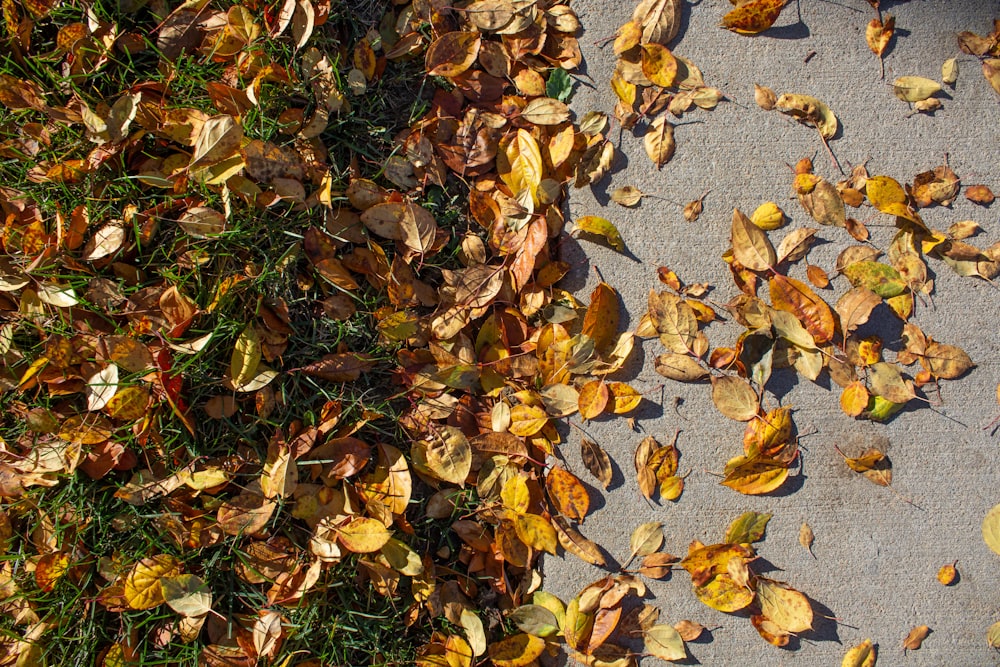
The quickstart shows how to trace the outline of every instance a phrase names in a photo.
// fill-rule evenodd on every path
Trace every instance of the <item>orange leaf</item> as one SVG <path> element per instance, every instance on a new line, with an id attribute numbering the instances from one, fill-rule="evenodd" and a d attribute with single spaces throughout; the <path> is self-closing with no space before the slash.
<path id="1" fill-rule="evenodd" d="M 721 26 L 736 33 L 748 35 L 757 34 L 771 27 L 777 19 L 787 0 L 752 0 L 727 13 L 723 18 Z"/>
<path id="2" fill-rule="evenodd" d="M 602 282 L 596 286 L 591 295 L 591 300 L 583 321 L 582 333 L 591 337 L 597 350 L 603 354 L 609 346 L 613 342 L 618 331 L 619 319 L 619 307 L 618 296 L 615 290 L 606 283 Z"/>
<path id="3" fill-rule="evenodd" d="M 586 384 L 580 389 L 579 396 L 579 410 L 580 414 L 583 418 L 588 420 L 597 417 L 604 411 L 608 404 L 609 398 L 609 390 L 607 385 L 601 380 L 592 380 Z"/>
<path id="4" fill-rule="evenodd" d="M 479 32 L 472 32 L 457 31 L 444 34 L 430 45 L 426 54 L 425 65 L 428 75 L 435 76 L 455 77 L 470 68 L 478 57 L 481 41 Z"/>
<path id="5" fill-rule="evenodd" d="M 830 307 L 805 284 L 800 281 L 776 274 L 769 281 L 773 308 L 791 313 L 797 317 L 819 346 L 828 342 L 833 338 L 835 330 L 835 321 Z"/>
<path id="6" fill-rule="evenodd" d="M 546 476 L 545 481 L 549 496 L 559 512 L 571 519 L 582 522 L 589 510 L 590 498 L 585 486 L 576 476 L 563 468 L 557 466 L 551 468 Z"/>

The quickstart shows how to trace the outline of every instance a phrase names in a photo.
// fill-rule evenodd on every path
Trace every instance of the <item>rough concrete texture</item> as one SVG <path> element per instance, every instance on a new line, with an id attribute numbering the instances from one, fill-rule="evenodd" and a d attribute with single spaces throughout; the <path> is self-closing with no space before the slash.
<path id="1" fill-rule="evenodd" d="M 690 541 L 720 542 L 729 522 L 747 509 L 775 514 L 758 551 L 773 576 L 806 593 L 815 602 L 816 628 L 782 649 L 766 644 L 744 617 L 714 611 L 695 599 L 687 572 L 677 570 L 669 581 L 650 581 L 651 603 L 661 607 L 663 621 L 695 620 L 715 631 L 688 646 L 692 665 L 839 665 L 845 650 L 869 637 L 880 647 L 878 665 L 1000 665 L 1000 655 L 986 645 L 985 630 L 1000 617 L 1000 558 L 985 546 L 979 525 L 989 508 L 1000 501 L 999 435 L 983 429 L 997 415 L 999 292 L 993 284 L 957 276 L 939 260 L 930 260 L 936 283 L 933 300 L 918 305 L 914 321 L 936 340 L 962 346 L 979 366 L 962 379 L 943 383 L 943 406 L 908 409 L 885 425 L 853 420 L 839 411 L 839 388 L 777 371 L 768 386 L 771 405 L 792 405 L 803 449 L 803 472 L 774 496 L 748 497 L 719 485 L 718 471 L 741 450 L 743 425 L 727 420 L 712 407 L 709 387 L 665 381 L 653 371 L 653 358 L 664 350 L 657 340 L 648 340 L 619 378 L 650 394 L 636 413 L 636 432 L 621 417 L 581 424 L 581 429 L 606 449 L 617 467 L 611 490 L 591 489 L 596 508 L 581 529 L 618 561 L 627 557 L 631 529 L 648 520 L 664 522 L 667 552 L 683 556 Z M 702 68 L 707 84 L 721 88 L 731 100 L 708 112 L 695 109 L 678 123 L 676 156 L 658 172 L 644 153 L 640 133 L 610 134 L 620 150 L 613 173 L 595 188 L 572 191 L 569 216 L 602 215 L 618 224 L 629 250 L 623 255 L 585 240 L 566 242 L 562 255 L 576 267 L 568 284 L 585 302 L 597 279 L 595 268 L 622 293 L 624 325 L 635 328 L 661 265 L 673 268 L 685 283 L 710 281 L 715 302 L 725 303 L 738 293 L 719 256 L 727 247 L 733 206 L 749 214 L 763 201 L 776 200 L 793 219 L 785 229 L 769 234 L 775 245 L 790 229 L 816 225 L 790 196 L 791 163 L 812 155 L 818 173 L 833 181 L 840 179 L 813 130 L 753 104 L 754 81 L 781 92 L 811 94 L 829 103 L 843 127 L 831 146 L 845 167 L 866 161 L 871 174 L 888 174 L 903 182 L 948 160 L 964 184 L 985 183 L 1000 191 L 1000 98 L 981 76 L 978 62 L 958 51 L 955 34 L 964 29 L 987 35 L 1000 3 L 972 0 L 883 1 L 883 11 L 897 16 L 897 37 L 885 63 L 885 82 L 863 35 L 874 12 L 864 0 L 806 1 L 786 7 L 775 28 L 753 38 L 719 29 L 719 18 L 732 7 L 727 0 L 705 0 L 685 6 L 681 36 L 670 47 Z M 593 88 L 579 84 L 571 105 L 578 116 L 594 108 L 611 113 L 615 102 L 608 83 L 614 64 L 613 50 L 596 46 L 630 18 L 635 1 L 573 0 L 586 31 L 580 39 Z M 649 506 L 639 495 L 632 464 L 633 449 L 647 433 L 667 442 L 678 428 L 682 471 L 692 471 L 680 501 Z M 902 74 L 939 78 L 942 61 L 958 55 L 961 69 L 957 84 L 935 116 L 909 115 L 910 106 L 894 97 L 889 83 Z M 950 208 L 925 209 L 924 221 L 940 230 L 959 220 L 975 219 L 986 231 L 972 241 L 983 248 L 1000 239 L 999 202 L 986 210 L 961 198 Z M 545 588 L 567 600 L 605 572 L 570 556 L 544 559 Z M 873 443 L 886 447 L 895 469 L 892 489 L 882 488 L 849 471 L 833 445 L 855 452 Z M 648 197 L 633 211 L 608 202 L 608 193 L 626 184 L 682 204 L 710 189 L 700 221 L 687 223 L 676 204 Z M 822 228 L 809 260 L 832 273 L 837 254 L 852 241 L 842 228 Z M 876 246 L 886 248 L 894 231 L 887 218 L 866 207 L 851 214 L 869 223 Z M 570 468 L 589 481 L 579 457 L 580 430 L 573 428 L 563 448 Z M 864 331 L 881 333 L 890 345 L 901 327 L 884 309 Z M 920 651 L 902 652 L 902 641 L 911 628 L 923 623 L 933 628 Z M 715 323 L 706 330 L 713 346 L 730 344 L 741 330 L 735 325 Z M 961 579 L 950 588 L 934 579 L 938 568 L 957 559 Z M 813 528 L 815 559 L 797 543 L 803 521 Z M 822 294 L 831 304 L 847 289 L 841 276 Z M 802 261 L 790 273 L 805 281 Z"/>

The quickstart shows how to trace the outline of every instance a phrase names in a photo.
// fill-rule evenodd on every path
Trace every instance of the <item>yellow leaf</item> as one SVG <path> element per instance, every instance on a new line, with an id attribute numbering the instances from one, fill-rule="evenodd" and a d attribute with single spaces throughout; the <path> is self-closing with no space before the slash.
<path id="1" fill-rule="evenodd" d="M 841 667 L 874 667 L 876 663 L 876 650 L 870 639 L 866 639 L 865 641 L 849 650 L 843 659 Z"/>
<path id="2" fill-rule="evenodd" d="M 855 417 L 860 416 L 869 406 L 870 396 L 864 383 L 856 380 L 844 388 L 840 397 L 840 406 L 844 413 L 850 416 Z"/>
<path id="3" fill-rule="evenodd" d="M 607 385 L 611 410 L 615 414 L 624 414 L 632 411 L 642 402 L 642 395 L 628 384 L 620 382 L 610 382 Z"/>
<path id="4" fill-rule="evenodd" d="M 518 404 L 511 409 L 511 422 L 508 429 L 511 434 L 521 437 L 529 437 L 539 432 L 549 420 L 549 416 L 542 407 L 530 405 Z"/>
<path id="5" fill-rule="evenodd" d="M 780 487 L 787 478 L 789 471 L 784 463 L 768 459 L 754 458 L 740 456 L 732 459 L 726 464 L 725 477 L 721 484 L 747 495 L 759 495 L 769 493 Z"/>
<path id="6" fill-rule="evenodd" d="M 625 245 L 621 236 L 615 225 L 608 220 L 597 216 L 584 216 L 574 221 L 577 229 L 585 233 L 597 235 L 605 238 L 610 246 L 614 249 L 620 252 L 624 252 Z"/>
<path id="7" fill-rule="evenodd" d="M 619 319 L 619 301 L 618 296 L 614 288 L 604 282 L 600 282 L 591 293 L 590 304 L 584 317 L 582 328 L 582 333 L 591 337 L 598 352 L 604 354 L 618 333 Z"/>
<path id="8" fill-rule="evenodd" d="M 1000 503 L 991 509 L 984 518 L 982 525 L 982 532 L 984 540 L 988 547 L 1000 556 Z"/>
<path id="9" fill-rule="evenodd" d="M 545 649 L 545 640 L 535 636 L 522 633 L 502 639 L 489 646 L 489 655 L 495 667 L 527 667 L 533 664 L 535 660 L 541 656 Z"/>
<path id="10" fill-rule="evenodd" d="M 632 532 L 630 539 L 630 544 L 631 552 L 627 561 L 630 562 L 636 557 L 646 556 L 655 552 L 661 547 L 664 540 L 662 529 L 662 523 L 653 521 L 641 524 Z"/>
<path id="11" fill-rule="evenodd" d="M 665 88 L 671 87 L 674 83 L 677 75 L 678 67 L 677 61 L 668 48 L 658 43 L 647 43 L 641 45 L 641 63 L 643 74 L 656 85 Z"/>
<path id="12" fill-rule="evenodd" d="M 667 121 L 666 116 L 661 115 L 650 124 L 644 136 L 644 147 L 649 157 L 658 169 L 671 159 L 675 151 L 674 126 Z"/>
<path id="13" fill-rule="evenodd" d="M 422 472 L 440 480 L 458 485 L 463 485 L 471 470 L 472 464 L 472 452 L 470 443 L 459 428 L 452 426 L 439 426 L 429 431 L 425 439 L 415 442 L 411 447 L 411 455 L 414 466 Z M 544 411 L 539 408 L 534 408 L 544 415 Z"/>
<path id="14" fill-rule="evenodd" d="M 173 556 L 161 554 L 152 557 L 143 559 L 136 563 L 124 580 L 123 598 L 130 608 L 138 610 L 152 609 L 165 601 L 161 581 L 165 577 L 174 576 L 180 573 L 180 563 Z"/>
<path id="15" fill-rule="evenodd" d="M 555 530 L 549 522 L 541 516 L 532 514 L 520 514 L 515 517 L 515 529 L 519 539 L 525 544 L 539 551 L 544 551 L 555 555 L 558 540 Z"/>
<path id="16" fill-rule="evenodd" d="M 530 133 L 520 128 L 515 134 L 506 136 L 499 142 L 497 156 L 497 170 L 501 178 L 513 192 L 515 199 L 524 192 L 530 193 L 532 201 L 537 202 L 537 191 L 542 179 L 544 165 L 539 145 Z"/>
<path id="17" fill-rule="evenodd" d="M 337 537 L 346 549 L 355 553 L 369 553 L 378 551 L 391 539 L 391 533 L 382 522 L 375 519 L 364 517 L 355 517 L 345 525 L 337 528 Z"/>
<path id="18" fill-rule="evenodd" d="M 934 81 L 926 78 L 914 76 L 903 76 L 895 80 L 893 84 L 894 94 L 901 100 L 908 102 L 918 102 L 926 99 L 930 97 L 941 90 L 941 85 Z"/>
<path id="19" fill-rule="evenodd" d="M 786 217 L 783 211 L 773 202 L 768 201 L 762 204 L 755 210 L 751 216 L 751 222 L 763 230 L 769 231 L 777 229 L 785 225 Z"/>
<path id="20" fill-rule="evenodd" d="M 712 398 L 715 405 L 721 413 L 731 419 L 738 421 L 749 421 L 757 415 L 759 410 L 759 400 L 757 394 L 746 380 L 733 376 L 712 377 Z"/>
<path id="21" fill-rule="evenodd" d="M 262 353 L 260 337 L 253 325 L 249 325 L 245 328 L 236 341 L 230 363 L 230 373 L 233 384 L 237 386 L 245 385 L 256 376 Z"/>
<path id="22" fill-rule="evenodd" d="M 787 0 L 748 0 L 729 12 L 723 17 L 721 26 L 739 34 L 750 35 L 760 33 L 772 26 L 777 19 Z"/>
<path id="23" fill-rule="evenodd" d="M 581 387 L 579 394 L 579 411 L 582 418 L 587 420 L 596 418 L 604 411 L 608 404 L 610 396 L 609 386 L 601 380 L 597 379 L 588 382 Z"/>
<path id="24" fill-rule="evenodd" d="M 646 653 L 662 660 L 673 661 L 684 660 L 688 656 L 683 640 L 677 630 L 669 625 L 661 624 L 654 626 L 643 632 L 643 640 Z"/>
<path id="25" fill-rule="evenodd" d="M 938 581 L 944 586 L 948 586 L 955 582 L 958 575 L 955 563 L 942 566 L 939 570 L 936 576 Z"/>
<path id="26" fill-rule="evenodd" d="M 812 628 L 813 612 L 808 599 L 804 594 L 781 583 L 758 576 L 756 591 L 762 614 L 781 629 L 789 633 L 798 633 L 806 631 Z"/>
<path id="27" fill-rule="evenodd" d="M 521 475 L 517 475 L 509 478 L 503 485 L 500 496 L 504 507 L 518 514 L 527 512 L 530 504 L 530 493 L 525 478 Z"/>

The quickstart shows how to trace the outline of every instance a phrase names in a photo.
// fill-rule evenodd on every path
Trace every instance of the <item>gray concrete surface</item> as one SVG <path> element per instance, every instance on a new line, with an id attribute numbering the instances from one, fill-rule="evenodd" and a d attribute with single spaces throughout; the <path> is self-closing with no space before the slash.
<path id="1" fill-rule="evenodd" d="M 987 510 L 1000 501 L 1000 436 L 982 430 L 998 413 L 1000 292 L 981 280 L 959 278 L 939 261 L 929 260 L 937 285 L 932 305 L 920 306 L 914 319 L 934 339 L 963 346 L 979 366 L 961 380 L 943 383 L 943 407 L 906 411 L 886 425 L 857 421 L 840 413 L 837 389 L 781 374 L 770 381 L 782 405 L 792 405 L 803 445 L 803 476 L 787 485 L 794 493 L 748 498 L 719 485 L 715 475 L 741 448 L 742 425 L 725 419 L 711 406 L 708 386 L 671 383 L 639 408 L 636 433 L 621 418 L 581 425 L 607 450 L 618 468 L 612 490 L 593 492 L 597 508 L 581 528 L 620 561 L 627 556 L 630 531 L 642 521 L 664 522 L 666 551 L 683 556 L 691 539 L 717 543 L 731 520 L 746 510 L 774 512 L 759 554 L 777 569 L 771 576 L 789 582 L 816 602 L 817 628 L 784 650 L 764 643 L 745 618 L 714 611 L 695 599 L 685 571 L 649 586 L 664 621 L 694 620 L 714 629 L 709 640 L 688 644 L 693 665 L 839 665 L 845 650 L 868 637 L 880 646 L 879 665 L 971 666 L 1000 664 L 1000 655 L 986 645 L 985 629 L 1000 618 L 1000 559 L 981 540 L 980 523 Z M 710 281 L 715 301 L 726 302 L 737 293 L 719 256 L 727 248 L 733 206 L 749 213 L 764 200 L 776 200 L 793 219 L 784 230 L 770 233 L 775 245 L 787 230 L 814 224 L 790 196 L 790 163 L 812 155 L 819 174 L 838 179 L 814 132 L 753 104 L 753 83 L 821 98 L 837 113 L 843 130 L 830 145 L 845 166 L 867 160 L 871 174 L 890 174 L 902 182 L 943 162 L 944 153 L 965 184 L 985 183 L 1000 192 L 1000 97 L 985 83 L 976 61 L 958 51 L 954 34 L 962 29 L 988 34 L 1000 3 L 970 0 L 883 1 L 883 10 L 897 16 L 897 37 L 885 63 L 885 81 L 880 80 L 878 61 L 865 44 L 864 29 L 874 13 L 865 0 L 807 0 L 787 6 L 774 29 L 757 37 L 738 36 L 717 27 L 729 0 L 703 0 L 685 7 L 682 34 L 671 48 L 701 66 L 707 83 L 721 88 L 732 101 L 685 116 L 676 131 L 677 155 L 658 172 L 647 159 L 640 138 L 625 132 L 614 173 L 596 189 L 573 190 L 569 205 L 571 216 L 602 215 L 617 223 L 631 254 L 627 257 L 587 241 L 566 243 L 563 255 L 576 267 L 568 282 L 585 300 L 596 281 L 594 266 L 623 294 L 625 323 L 636 326 L 661 264 L 675 269 L 684 282 Z M 571 104 L 576 113 L 614 109 L 608 82 L 615 60 L 610 47 L 595 46 L 631 17 L 634 1 L 574 0 L 586 31 L 580 39 L 593 88 L 579 86 Z M 647 433 L 666 441 L 678 427 L 682 470 L 692 470 L 681 500 L 651 508 L 638 494 L 632 466 L 633 449 Z M 956 55 L 961 61 L 957 86 L 936 115 L 906 117 L 911 109 L 893 96 L 889 83 L 902 74 L 939 78 L 942 61 Z M 854 449 L 881 442 L 894 464 L 894 493 L 849 472 L 833 445 Z M 924 220 L 937 229 L 966 218 L 976 220 L 986 231 L 973 241 L 984 247 L 1000 239 L 1000 202 L 985 210 L 960 198 L 951 209 L 927 209 Z M 604 572 L 570 556 L 544 559 L 545 588 L 567 599 Z M 679 206 L 649 197 L 634 211 L 607 202 L 607 193 L 625 184 L 683 203 L 710 189 L 700 221 L 685 223 Z M 645 391 L 662 383 L 651 362 L 663 347 L 649 340 L 622 377 Z M 810 260 L 832 273 L 836 254 L 851 241 L 842 229 L 823 228 Z M 903 654 L 901 644 L 911 626 L 927 624 L 933 631 L 920 650 Z M 579 459 L 580 432 L 573 428 L 563 449 L 573 470 L 588 478 Z M 947 589 L 934 580 L 939 566 L 957 560 L 961 580 Z M 731 325 L 713 324 L 707 331 L 713 347 L 731 342 L 739 331 Z M 803 520 L 815 531 L 815 561 L 797 542 Z M 894 229 L 872 225 L 874 242 L 885 249 Z M 822 293 L 832 304 L 845 289 L 843 277 Z M 790 274 L 805 280 L 801 263 Z M 683 400 L 675 414 L 674 396 Z"/>

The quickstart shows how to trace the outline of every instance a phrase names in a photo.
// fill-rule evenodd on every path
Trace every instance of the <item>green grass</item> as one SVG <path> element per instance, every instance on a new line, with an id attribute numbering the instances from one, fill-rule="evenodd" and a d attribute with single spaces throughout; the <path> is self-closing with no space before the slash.
<path id="1" fill-rule="evenodd" d="M 169 221 L 162 221 L 153 243 L 138 243 L 114 259 L 138 271 L 130 281 L 105 261 L 93 272 L 56 263 L 31 275 L 65 282 L 84 298 L 75 311 L 115 334 L 128 334 L 130 323 L 117 312 L 107 313 L 85 296 L 93 276 L 110 280 L 126 298 L 154 285 L 174 284 L 204 310 L 226 276 L 246 277 L 183 335 L 186 341 L 211 332 L 211 343 L 197 354 L 173 356 L 198 428 L 194 438 L 163 403 L 152 413 L 149 431 L 140 438 L 126 426 L 116 429 L 113 440 L 137 456 L 137 469 L 150 467 L 164 475 L 189 462 L 234 455 L 263 460 L 272 434 L 298 424 L 315 425 L 326 401 L 343 402 L 343 424 L 377 415 L 366 427 L 367 438 L 406 446 L 398 419 L 404 406 L 389 372 L 396 349 L 379 344 L 373 313 L 386 303 L 385 295 L 366 285 L 352 295 L 358 314 L 343 322 L 327 318 L 318 304 L 331 290 L 319 280 L 303 281 L 311 273 L 301 250 L 302 235 L 321 221 L 314 210 L 297 212 L 283 204 L 261 211 L 234 200 L 227 232 L 218 239 L 192 239 Z M 39 646 L 48 665 L 92 665 L 116 642 L 131 641 L 136 665 L 194 664 L 206 643 L 226 643 L 242 617 L 267 607 L 266 586 L 248 584 L 234 574 L 246 538 L 231 535 L 206 548 L 180 544 L 161 528 L 172 508 L 159 502 L 133 507 L 113 495 L 132 473 L 114 471 L 96 481 L 79 471 L 53 476 L 54 486 L 33 486 L 2 503 L 13 529 L 1 558 L 18 589 L 6 605 L 27 601 L 44 625 Z M 408 665 L 429 633 L 425 623 L 409 629 L 401 625 L 405 596 L 388 599 L 357 578 L 355 557 L 327 570 L 300 606 L 281 607 L 287 635 L 272 664 L 315 658 L 322 664 Z M 81 4 L 64 3 L 34 28 L 31 53 L 44 55 L 19 61 L 8 50 L 0 58 L 0 71 L 36 83 L 51 94 L 48 104 L 64 104 L 76 95 L 95 110 L 143 82 L 170 83 L 169 106 L 216 113 L 204 86 L 225 76 L 225 67 L 200 56 L 182 57 L 166 72 L 153 48 L 131 56 L 119 52 L 95 75 L 65 77 L 55 45 L 60 26 L 86 20 Z M 22 191 L 36 203 L 50 231 L 56 217 L 84 205 L 95 223 L 121 218 L 130 204 L 140 211 L 174 200 L 177 194 L 143 184 L 135 175 L 136 155 L 164 156 L 163 146 L 151 134 L 77 183 L 31 183 L 32 166 L 85 158 L 94 147 L 79 125 L 50 124 L 51 143 L 27 158 L 0 157 L 2 184 Z M 209 419 L 202 410 L 209 398 L 232 394 L 221 385 L 237 337 L 265 304 L 279 300 L 287 304 L 292 334 L 281 357 L 268 363 L 279 369 L 297 368 L 343 347 L 371 354 L 380 364 L 351 384 L 330 384 L 296 372 L 281 376 L 271 385 L 282 405 L 265 418 L 256 418 L 252 395 L 235 395 L 243 408 L 230 418 Z M 393 151 L 393 135 L 428 108 L 417 64 L 390 63 L 382 79 L 362 97 L 349 97 L 352 110 L 333 117 L 321 139 L 329 151 L 335 191 L 345 188 L 352 161 L 365 177 L 380 179 L 381 162 Z M 179 617 L 165 605 L 146 611 L 109 610 L 97 600 L 109 583 L 100 573 L 124 572 L 141 558 L 168 553 L 184 563 L 185 572 L 201 575 L 213 592 L 213 613 L 196 641 L 156 640 Z M 66 414 L 74 398 L 34 389 L 0 392 L 0 432 L 10 448 L 52 440 L 60 418 L 40 419 L 45 413 Z M 309 44 L 338 58 L 379 21 L 387 3 L 370 0 L 359 4 L 334 0 L 329 18 Z M 276 119 L 292 99 L 314 108 L 311 89 L 301 81 L 288 87 L 265 83 L 258 106 L 249 111 L 244 122 L 247 138 L 289 144 Z M 15 382 L 53 338 L 77 336 L 80 327 L 69 317 L 45 317 L 30 324 L 0 312 L 0 323 L 15 322 L 13 378 Z M 121 12 L 116 1 L 99 0 L 92 5 L 97 18 L 117 23 L 120 31 L 148 34 L 159 21 L 149 2 L 135 11 Z M 56 547 L 71 555 L 71 571 L 44 591 L 33 574 L 38 557 Z M 459 198 L 433 187 L 426 200 L 441 226 L 463 232 Z M 266 530 L 305 550 L 311 530 L 279 506 Z M 25 123 L 46 123 L 43 113 L 0 107 L 0 142 L 17 140 Z M 229 497 L 260 473 L 252 461 L 243 466 L 232 491 L 222 496 L 182 494 L 183 501 L 212 515 L 220 498 Z M 266 57 L 296 73 L 299 55 L 286 40 L 259 40 Z M 420 270 L 423 280 L 437 281 L 440 269 L 456 265 L 457 240 Z M 26 630 L 10 613 L 0 613 L 0 641 L 11 649 Z M 203 199 L 207 207 L 223 208 L 220 190 L 191 184 L 185 195 Z M 441 522 L 418 521 L 416 543 L 440 539 Z M 139 384 L 142 373 L 122 375 L 121 386 Z M 47 525 L 52 532 L 47 545 L 38 540 Z M 431 548 L 459 546 L 445 539 Z"/>

